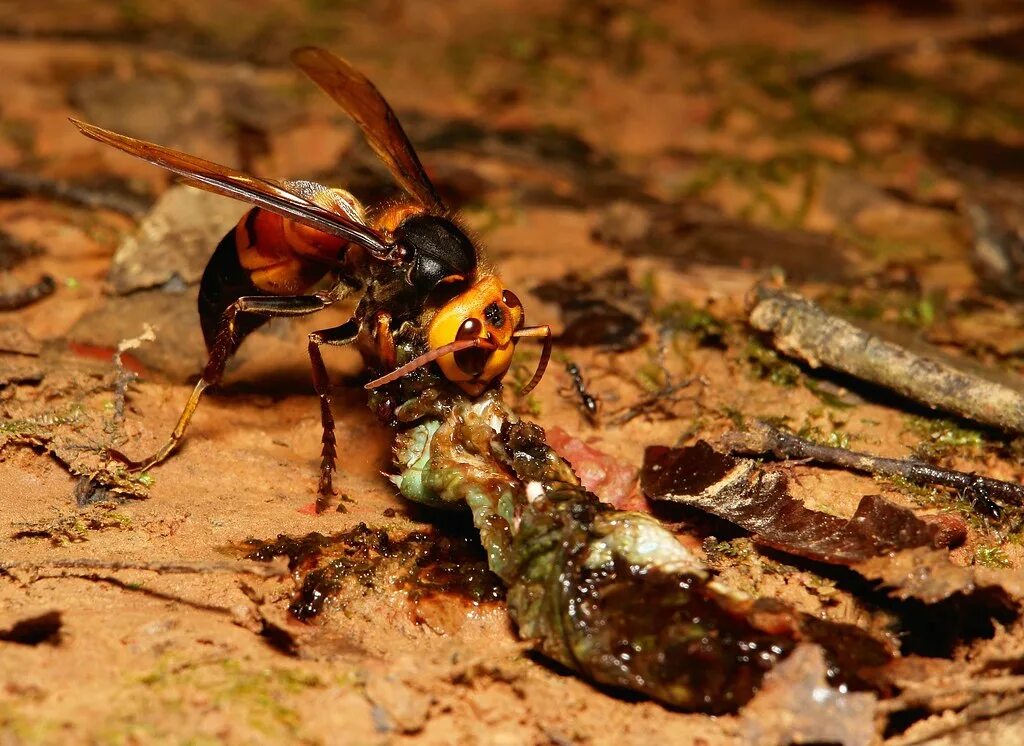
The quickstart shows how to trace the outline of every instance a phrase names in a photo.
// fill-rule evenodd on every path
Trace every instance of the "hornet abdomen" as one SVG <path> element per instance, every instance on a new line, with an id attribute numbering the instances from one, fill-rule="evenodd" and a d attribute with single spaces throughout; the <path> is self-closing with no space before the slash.
<path id="1" fill-rule="evenodd" d="M 243 295 L 287 296 L 304 294 L 316 285 L 332 270 L 345 269 L 347 255 L 353 248 L 346 239 L 327 234 L 259 208 L 252 208 L 220 242 L 205 268 L 200 285 L 198 307 L 203 334 L 208 350 L 212 349 L 224 312 Z M 313 202 L 345 215 L 365 219 L 362 206 L 350 193 L 307 182 L 287 182 L 290 189 Z M 241 313 L 236 320 L 236 349 L 243 339 L 266 322 L 267 318 Z"/>

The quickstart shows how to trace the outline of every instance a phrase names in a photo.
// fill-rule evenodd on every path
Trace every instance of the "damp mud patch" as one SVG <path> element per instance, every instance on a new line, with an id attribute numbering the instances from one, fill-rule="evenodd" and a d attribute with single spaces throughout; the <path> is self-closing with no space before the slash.
<path id="1" fill-rule="evenodd" d="M 350 530 L 328 535 L 315 532 L 297 537 L 282 535 L 271 541 L 249 540 L 244 545 L 246 559 L 264 562 L 283 556 L 288 558 L 289 568 L 299 586 L 289 606 L 290 613 L 298 620 L 310 621 L 331 607 L 341 607 L 354 594 L 386 590 L 404 591 L 408 596 L 414 621 L 434 626 L 426 615 L 416 612 L 421 604 L 440 598 L 457 600 L 470 607 L 502 601 L 505 591 L 500 581 L 488 568 L 486 555 L 478 542 L 469 537 L 443 535 L 436 531 L 413 532 L 396 539 L 383 529 L 372 529 L 362 522 Z"/>

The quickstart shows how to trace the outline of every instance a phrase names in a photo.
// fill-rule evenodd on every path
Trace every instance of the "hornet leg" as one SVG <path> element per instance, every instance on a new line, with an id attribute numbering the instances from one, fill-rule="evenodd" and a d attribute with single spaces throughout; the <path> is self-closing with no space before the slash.
<path id="1" fill-rule="evenodd" d="M 323 430 L 320 475 L 318 490 L 321 496 L 333 495 L 332 475 L 336 469 L 336 446 L 335 425 L 330 396 L 331 385 L 326 367 L 319 349 L 321 345 L 343 346 L 354 342 L 358 334 L 359 324 L 353 319 L 337 327 L 313 332 L 309 334 L 308 351 L 311 363 L 313 383 L 320 400 L 321 418 Z"/>
<path id="2" fill-rule="evenodd" d="M 227 361 L 235 348 L 235 321 L 238 313 L 248 313 L 270 317 L 288 317 L 308 315 L 319 311 L 339 299 L 328 292 L 304 296 L 242 296 L 226 309 L 221 319 L 215 343 L 211 348 L 207 364 L 182 413 L 170 437 L 158 451 L 144 459 L 135 462 L 116 451 L 111 450 L 109 455 L 126 464 L 131 471 L 143 471 L 165 460 L 179 445 L 204 392 L 208 388 L 219 383 L 223 375 Z"/>

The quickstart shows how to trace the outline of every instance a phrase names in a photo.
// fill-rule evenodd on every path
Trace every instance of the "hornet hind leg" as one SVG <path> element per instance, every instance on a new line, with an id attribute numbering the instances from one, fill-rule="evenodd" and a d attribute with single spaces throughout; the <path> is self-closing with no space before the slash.
<path id="1" fill-rule="evenodd" d="M 314 387 L 320 399 L 321 421 L 323 429 L 320 474 L 318 489 L 320 495 L 329 496 L 334 493 L 332 481 L 333 474 L 336 469 L 336 445 L 335 424 L 330 397 L 331 385 L 326 367 L 319 349 L 321 345 L 341 346 L 350 344 L 355 341 L 359 331 L 359 324 L 353 319 L 340 326 L 310 333 L 308 347 Z"/>
<path id="2" fill-rule="evenodd" d="M 179 445 L 203 394 L 206 389 L 221 381 L 227 361 L 238 346 L 238 314 L 250 314 L 266 318 L 303 316 L 318 312 L 340 299 L 340 294 L 332 291 L 310 295 L 294 296 L 244 296 L 231 303 L 223 313 L 202 375 L 185 406 L 171 435 L 161 448 L 149 457 L 135 461 L 114 450 L 109 451 L 111 456 L 125 464 L 133 471 L 143 471 L 165 460 Z M 318 374 L 314 371 L 314 380 Z"/>

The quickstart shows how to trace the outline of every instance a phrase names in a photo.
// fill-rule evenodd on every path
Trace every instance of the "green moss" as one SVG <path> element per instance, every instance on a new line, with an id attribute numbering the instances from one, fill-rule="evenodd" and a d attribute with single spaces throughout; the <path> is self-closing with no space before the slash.
<path id="1" fill-rule="evenodd" d="M 849 434 L 836 430 L 834 430 L 825 437 L 825 445 L 836 448 L 848 449 L 850 444 L 850 438 Z"/>
<path id="2" fill-rule="evenodd" d="M 766 347 L 757 340 L 751 339 L 744 351 L 744 360 L 749 364 L 752 375 L 757 378 L 769 381 L 777 386 L 786 387 L 793 387 L 800 380 L 801 372 L 798 366 L 784 359 L 776 352 Z"/>
<path id="3" fill-rule="evenodd" d="M 936 312 L 936 304 L 934 298 L 925 296 L 900 309 L 899 316 L 899 320 L 903 323 L 921 328 L 925 328 L 935 323 Z"/>
<path id="4" fill-rule="evenodd" d="M 0 435 L 8 435 L 18 437 L 45 437 L 49 435 L 49 431 L 58 426 L 70 424 L 76 424 L 81 420 L 83 413 L 82 406 L 76 404 L 57 414 L 49 414 L 35 417 L 16 419 L 0 420 Z"/>
<path id="5" fill-rule="evenodd" d="M 1010 567 L 1011 564 L 1003 548 L 997 545 L 981 545 L 976 548 L 973 560 L 975 564 L 993 568 L 1003 568 Z"/>
<path id="6" fill-rule="evenodd" d="M 961 449 L 977 450 L 985 445 L 985 439 L 980 431 L 965 427 L 952 420 L 910 416 L 905 419 L 905 430 L 923 439 L 913 448 L 914 454 L 921 458 L 935 458 L 950 454 Z"/>
<path id="7" fill-rule="evenodd" d="M 327 687 L 327 683 L 319 674 L 301 669 L 280 666 L 256 667 L 234 659 L 183 661 L 169 654 L 150 671 L 136 678 L 136 682 L 150 691 L 149 703 L 142 696 L 135 699 L 141 702 L 137 710 L 133 708 L 114 717 L 108 728 L 109 734 L 127 733 L 139 727 L 147 728 L 147 712 L 153 705 L 152 696 L 158 697 L 160 710 L 184 713 L 193 708 L 189 698 L 200 692 L 206 706 L 224 712 L 230 719 L 246 725 L 252 731 L 275 741 L 301 739 L 302 718 L 294 705 L 307 690 Z M 189 732 L 187 742 L 196 744 L 205 734 Z M 153 737 L 165 737 L 170 734 L 152 732 Z"/>
<path id="8" fill-rule="evenodd" d="M 709 562 L 716 564 L 723 558 L 736 559 L 742 559 L 751 556 L 754 552 L 753 545 L 749 538 L 743 537 L 727 540 L 719 540 L 714 537 L 708 537 L 703 543 L 702 547 Z"/>
<path id="9" fill-rule="evenodd" d="M 700 346 L 722 346 L 727 326 L 705 309 L 698 308 L 694 305 L 686 301 L 677 301 L 655 309 L 654 316 L 662 328 L 670 332 L 684 332 L 692 334 Z"/>
<path id="10" fill-rule="evenodd" d="M 133 526 L 132 516 L 116 509 L 116 503 L 106 503 L 92 506 L 80 512 L 67 514 L 59 513 L 52 520 L 18 524 L 17 538 L 48 538 L 56 545 L 60 546 L 88 541 L 92 532 L 110 529 L 131 530 Z"/>
<path id="11" fill-rule="evenodd" d="M 826 432 L 820 425 L 816 424 L 809 418 L 797 432 L 797 436 L 806 440 L 829 447 L 847 449 L 849 448 L 851 439 L 849 434 L 837 429 L 832 429 Z"/>
<path id="12" fill-rule="evenodd" d="M 933 487 L 916 484 L 898 476 L 892 477 L 875 477 L 876 482 L 890 486 L 902 494 L 908 497 L 917 505 L 924 508 L 938 509 L 943 512 L 959 514 L 975 531 L 988 531 L 989 527 L 986 520 L 975 511 L 972 505 L 954 492 Z"/>

